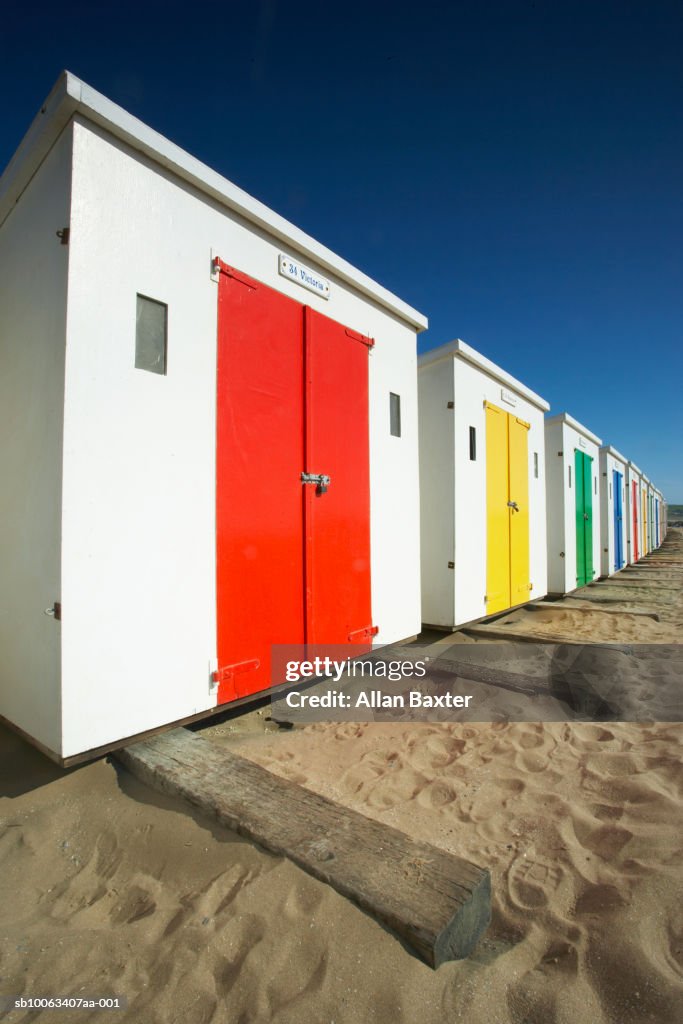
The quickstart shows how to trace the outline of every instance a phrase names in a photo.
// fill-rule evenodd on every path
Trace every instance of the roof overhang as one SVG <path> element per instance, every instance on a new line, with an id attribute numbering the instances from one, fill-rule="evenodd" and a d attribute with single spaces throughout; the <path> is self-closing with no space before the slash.
<path id="1" fill-rule="evenodd" d="M 449 358 L 457 358 L 467 362 L 481 370 L 497 381 L 527 400 L 544 412 L 550 409 L 549 403 L 497 365 L 460 339 L 456 339 L 450 342 L 428 351 L 418 357 L 418 368 Z"/>
<path id="2" fill-rule="evenodd" d="M 625 465 L 629 464 L 628 460 L 617 450 L 613 446 L 609 445 L 604 445 L 600 448 L 600 452 L 606 454 L 610 455 L 621 462 Z"/>
<path id="3" fill-rule="evenodd" d="M 29 181 L 70 119 L 77 113 L 226 207 L 239 214 L 300 255 L 312 259 L 316 264 L 393 314 L 419 332 L 428 328 L 427 318 L 359 270 L 225 178 L 137 119 L 66 70 L 60 76 L 0 179 L 0 225 L 18 200 Z"/>
<path id="4" fill-rule="evenodd" d="M 546 419 L 546 423 L 564 423 L 571 427 L 586 438 L 594 443 L 599 447 L 602 445 L 602 440 L 594 434 L 578 421 L 566 412 L 564 412 Z"/>

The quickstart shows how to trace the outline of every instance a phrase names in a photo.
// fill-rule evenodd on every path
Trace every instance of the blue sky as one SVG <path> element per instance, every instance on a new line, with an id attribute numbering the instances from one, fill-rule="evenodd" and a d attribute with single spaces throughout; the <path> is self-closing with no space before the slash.
<path id="1" fill-rule="evenodd" d="M 0 41 L 1 126 L 0 165 L 5 165 L 62 67 L 69 69 L 345 257 L 430 317 L 430 330 L 420 338 L 421 350 L 460 336 L 547 398 L 556 413 L 565 409 L 641 466 L 672 502 L 683 502 L 683 7 L 680 2 L 616 2 L 398 3 L 225 2 L 215 5 L 38 2 L 5 10 Z"/>

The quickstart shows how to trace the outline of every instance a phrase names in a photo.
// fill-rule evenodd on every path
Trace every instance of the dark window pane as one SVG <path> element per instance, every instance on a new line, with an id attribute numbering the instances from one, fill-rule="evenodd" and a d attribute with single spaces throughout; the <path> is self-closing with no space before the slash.
<path id="1" fill-rule="evenodd" d="M 166 374 L 167 322 L 167 306 L 159 302 L 137 294 L 135 367 L 162 375 Z"/>
<path id="2" fill-rule="evenodd" d="M 400 396 L 390 392 L 390 432 L 392 436 L 401 437 L 401 419 Z"/>

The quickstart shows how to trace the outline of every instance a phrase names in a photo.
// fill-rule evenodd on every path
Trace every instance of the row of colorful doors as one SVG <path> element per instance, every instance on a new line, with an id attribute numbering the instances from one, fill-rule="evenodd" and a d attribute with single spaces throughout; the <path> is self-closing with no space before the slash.
<path id="1" fill-rule="evenodd" d="M 528 601 L 531 586 L 530 580 L 529 533 L 529 478 L 528 423 L 486 401 L 486 487 L 487 509 L 487 576 L 486 613 L 491 614 Z"/>
<path id="2" fill-rule="evenodd" d="M 218 700 L 219 704 L 271 687 L 271 644 L 339 644 L 366 642 L 372 633 L 370 577 L 370 500 L 368 392 L 368 357 L 373 341 L 219 262 L 216 489 Z"/>
<path id="3" fill-rule="evenodd" d="M 643 489 L 641 493 L 641 555 L 660 545 L 660 504 L 657 498 Z M 636 498 L 636 486 L 635 481 L 633 485 L 634 507 Z M 638 535 L 634 518 L 634 536 Z M 638 555 L 636 550 L 636 560 Z"/>
<path id="4" fill-rule="evenodd" d="M 644 488 L 641 493 L 640 508 L 640 524 L 638 520 L 638 481 L 632 481 L 632 514 L 634 547 L 633 556 L 635 561 L 654 547 L 658 547 L 660 543 L 660 502 L 654 495 L 648 494 Z"/>

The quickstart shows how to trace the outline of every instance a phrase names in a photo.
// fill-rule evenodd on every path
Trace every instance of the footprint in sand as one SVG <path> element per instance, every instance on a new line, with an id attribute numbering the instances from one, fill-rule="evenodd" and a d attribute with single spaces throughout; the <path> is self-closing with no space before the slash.
<path id="1" fill-rule="evenodd" d="M 454 789 L 448 783 L 438 780 L 424 787 L 417 795 L 417 802 L 423 807 L 434 810 L 446 806 L 451 803 L 456 799 L 457 795 Z"/>
<path id="2" fill-rule="evenodd" d="M 127 890 L 120 902 L 115 905 L 110 913 L 111 920 L 117 924 L 131 924 L 154 913 L 157 908 L 157 904 L 151 893 L 140 885 L 132 885 Z"/>
<path id="3" fill-rule="evenodd" d="M 380 777 L 370 792 L 367 798 L 367 803 L 370 807 L 380 810 L 390 808 L 413 799 L 425 787 L 426 779 L 422 775 L 407 768 L 403 768 Z"/>
<path id="4" fill-rule="evenodd" d="M 355 739 L 362 737 L 366 730 L 367 726 L 363 723 L 345 723 L 337 728 L 333 734 L 334 738 L 338 740 Z"/>
<path id="5" fill-rule="evenodd" d="M 563 870 L 557 865 L 544 860 L 521 856 L 515 859 L 511 866 L 508 877 L 508 888 L 511 900 L 515 905 L 527 909 L 536 909 L 547 905 L 550 898 L 557 889 L 564 875 Z"/>
<path id="6" fill-rule="evenodd" d="M 465 747 L 465 740 L 454 737 L 443 737 L 435 735 L 428 737 L 426 742 L 419 740 L 411 745 L 409 753 L 410 763 L 417 769 L 423 771 L 431 771 L 443 768 L 451 764 L 463 751 Z"/>

